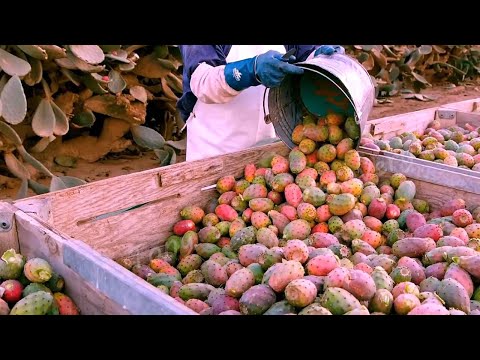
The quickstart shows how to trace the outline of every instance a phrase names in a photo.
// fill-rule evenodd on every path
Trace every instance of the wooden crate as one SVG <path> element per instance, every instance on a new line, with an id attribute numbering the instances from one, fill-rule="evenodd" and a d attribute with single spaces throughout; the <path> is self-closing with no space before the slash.
<path id="1" fill-rule="evenodd" d="M 125 307 L 122 302 L 109 296 L 109 291 L 99 291 L 98 286 L 92 278 L 99 282 L 109 278 L 110 274 L 118 271 L 117 266 L 113 266 L 101 256 L 81 241 L 68 239 L 50 228 L 44 226 L 32 217 L 5 202 L 0 202 L 0 253 L 12 248 L 28 258 L 40 257 L 48 261 L 56 272 L 65 278 L 65 291 L 74 301 L 83 315 L 120 315 L 133 313 L 129 308 Z M 112 282 L 112 286 L 119 286 L 111 292 L 128 291 L 135 282 L 144 282 L 135 276 L 126 276 L 118 282 Z M 168 312 L 184 313 L 184 308 L 178 307 Z M 152 298 L 158 298 L 158 291 L 149 291 Z M 87 272 L 94 272 L 94 277 L 83 276 Z M 141 297 L 145 294 L 129 295 L 135 297 Z"/>
<path id="2" fill-rule="evenodd" d="M 171 232 L 173 224 L 180 219 L 179 211 L 187 205 L 205 206 L 210 199 L 218 196 L 214 186 L 219 177 L 227 175 L 242 176 L 246 163 L 256 163 L 264 153 L 270 151 L 285 155 L 290 151 L 282 142 L 213 158 L 164 167 L 104 180 L 81 186 L 17 201 L 13 204 L 18 208 L 15 215 L 33 231 L 38 226 L 43 226 L 50 237 L 62 246 L 58 262 L 72 278 L 68 283 L 73 284 L 76 279 L 81 283 L 78 287 L 92 289 L 93 294 L 102 293 L 115 304 L 121 304 L 125 311 L 132 314 L 193 314 L 193 312 L 170 297 L 165 295 L 112 260 L 129 257 L 136 261 L 145 262 L 162 249 L 162 245 Z M 445 187 L 417 179 L 413 179 L 417 186 L 417 198 L 428 200 L 434 210 L 448 200 L 457 197 L 463 198 L 469 207 L 480 205 L 480 195 L 452 188 Z M 388 176 L 397 169 L 385 170 L 378 161 L 379 157 L 366 154 L 380 167 L 380 175 Z M 48 255 L 50 250 L 49 242 L 44 239 L 41 252 Z M 26 244 L 26 248 L 33 252 L 37 245 Z M 83 296 L 78 289 L 78 296 Z"/>
<path id="3" fill-rule="evenodd" d="M 163 249 L 163 244 L 171 232 L 174 223 L 180 219 L 179 211 L 190 203 L 204 207 L 211 198 L 218 195 L 214 186 L 219 177 L 226 175 L 242 176 L 245 164 L 258 161 L 265 152 L 271 151 L 285 155 L 290 151 L 283 143 L 275 143 L 231 154 L 193 162 L 178 164 L 117 177 L 21 200 L 14 203 L 22 217 L 49 230 L 63 246 L 63 263 L 77 274 L 82 283 L 90 286 L 124 308 L 126 312 L 133 314 L 196 314 L 118 264 L 113 260 L 128 257 L 137 262 L 145 263 Z M 72 246 L 76 248 L 76 252 L 68 251 L 68 259 L 64 251 Z"/>
<path id="4" fill-rule="evenodd" d="M 387 140 L 404 132 L 410 131 L 424 131 L 433 120 L 439 120 L 443 128 L 455 125 L 463 126 L 468 123 L 474 126 L 480 126 L 480 98 L 449 104 L 413 112 L 368 121 L 363 134 L 369 133 L 376 139 Z M 472 170 L 459 168 L 390 152 L 373 150 L 360 146 L 358 150 L 364 156 L 366 155 L 376 157 L 378 165 L 380 170 L 402 172 L 408 177 L 473 193 L 480 194 L 480 173 Z"/>

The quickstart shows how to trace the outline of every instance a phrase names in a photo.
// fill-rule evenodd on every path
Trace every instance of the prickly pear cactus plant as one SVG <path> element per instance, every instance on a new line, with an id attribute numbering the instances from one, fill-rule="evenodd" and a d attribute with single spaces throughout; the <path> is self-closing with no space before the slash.
<path id="1" fill-rule="evenodd" d="M 86 182 L 80 179 L 66 176 L 56 176 L 49 169 L 53 163 L 68 167 L 74 167 L 78 158 L 92 163 L 112 152 L 120 152 L 132 146 L 155 151 L 161 166 L 176 163 L 176 151 L 186 148 L 180 132 L 184 125 L 176 111 L 175 104 L 182 91 L 181 70 L 181 55 L 176 45 L 0 45 L 0 150 L 3 154 L 6 168 L 14 176 L 23 181 L 18 197 L 25 197 L 29 187 L 37 194 L 79 185 Z M 48 187 L 37 181 L 42 175 L 51 179 Z M 151 112 L 147 119 L 147 104 Z"/>

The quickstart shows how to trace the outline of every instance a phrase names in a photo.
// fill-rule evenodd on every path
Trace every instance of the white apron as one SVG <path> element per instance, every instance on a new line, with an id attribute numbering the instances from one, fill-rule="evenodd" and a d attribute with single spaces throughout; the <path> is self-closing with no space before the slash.
<path id="1" fill-rule="evenodd" d="M 250 87 L 244 90 L 228 103 L 222 104 L 206 104 L 198 100 L 187 122 L 187 146 L 186 161 L 192 161 L 242 150 L 254 146 L 258 141 L 276 137 L 273 125 L 264 123 L 263 102 L 264 85 Z M 226 59 L 226 63 L 247 59 L 264 53 L 270 50 L 274 50 L 284 54 L 286 48 L 282 45 L 233 45 Z"/>

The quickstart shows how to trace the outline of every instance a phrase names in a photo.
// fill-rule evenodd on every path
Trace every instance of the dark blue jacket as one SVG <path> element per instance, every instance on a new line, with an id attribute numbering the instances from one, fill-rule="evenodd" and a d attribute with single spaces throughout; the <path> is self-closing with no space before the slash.
<path id="1" fill-rule="evenodd" d="M 199 64 L 203 62 L 212 66 L 226 65 L 226 58 L 231 50 L 232 45 L 181 45 L 179 46 L 183 59 L 183 96 L 178 100 L 177 106 L 183 119 L 187 120 L 197 101 L 196 97 L 192 92 L 190 88 L 190 80 L 193 73 Z M 305 61 L 307 58 L 316 47 L 315 45 L 284 45 L 287 52 L 294 47 L 296 50 L 295 55 L 298 61 Z"/>

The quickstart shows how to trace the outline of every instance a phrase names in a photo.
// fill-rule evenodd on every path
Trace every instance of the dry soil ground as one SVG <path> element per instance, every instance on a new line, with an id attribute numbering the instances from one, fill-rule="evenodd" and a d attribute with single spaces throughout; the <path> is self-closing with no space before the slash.
<path id="1" fill-rule="evenodd" d="M 78 162 L 75 168 L 69 168 L 56 165 L 52 170 L 59 175 L 63 174 L 77 177 L 85 180 L 89 182 L 101 180 L 107 178 L 131 173 L 153 168 L 158 166 L 158 161 L 153 152 L 145 152 L 137 156 L 127 155 L 121 155 L 109 156 L 93 164 L 82 161 Z M 403 99 L 399 96 L 391 98 L 392 103 L 379 104 L 375 106 L 370 117 L 372 119 L 403 113 L 409 112 L 440 105 L 475 98 L 480 98 L 480 86 L 460 86 L 452 89 L 440 86 L 425 90 L 421 94 L 428 95 L 433 95 L 436 100 L 426 102 L 410 99 Z M 19 180 L 0 175 L 0 199 L 14 199 L 18 190 L 20 184 Z M 179 160 L 184 159 L 180 155 Z M 29 195 L 35 195 L 31 191 Z"/>

